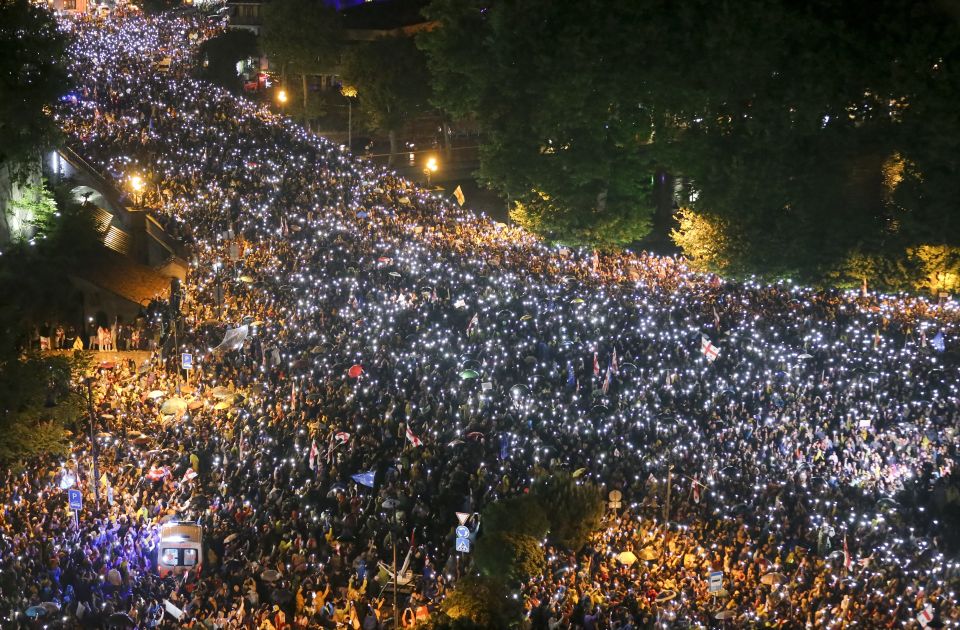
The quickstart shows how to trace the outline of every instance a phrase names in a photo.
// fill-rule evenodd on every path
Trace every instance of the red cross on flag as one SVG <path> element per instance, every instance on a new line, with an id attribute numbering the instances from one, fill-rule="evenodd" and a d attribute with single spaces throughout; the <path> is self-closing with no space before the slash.
<path id="1" fill-rule="evenodd" d="M 701 351 L 710 363 L 714 362 L 718 357 L 720 353 L 720 350 L 717 346 L 713 345 L 706 335 L 702 335 L 701 340 Z"/>

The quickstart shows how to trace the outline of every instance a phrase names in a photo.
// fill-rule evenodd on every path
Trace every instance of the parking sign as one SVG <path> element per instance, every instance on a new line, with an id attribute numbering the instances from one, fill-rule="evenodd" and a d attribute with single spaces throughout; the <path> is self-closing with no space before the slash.
<path id="1" fill-rule="evenodd" d="M 82 494 L 80 490 L 76 489 L 68 489 L 68 501 L 70 509 L 78 511 L 82 509 Z"/>
<path id="2" fill-rule="evenodd" d="M 192 353 L 182 353 L 182 369 L 187 370 L 191 370 L 193 366 L 192 365 Z"/>
<path id="3" fill-rule="evenodd" d="M 709 574 L 709 592 L 714 593 L 718 592 L 722 590 L 723 578 L 723 571 L 714 571 Z"/>

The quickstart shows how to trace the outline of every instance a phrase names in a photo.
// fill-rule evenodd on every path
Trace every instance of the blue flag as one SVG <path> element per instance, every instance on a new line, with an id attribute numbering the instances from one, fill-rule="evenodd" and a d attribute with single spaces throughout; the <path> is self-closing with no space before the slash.
<path id="1" fill-rule="evenodd" d="M 568 362 L 568 372 L 566 384 L 567 388 L 571 388 L 575 387 L 576 381 L 574 370 L 572 362 Z"/>
<path id="2" fill-rule="evenodd" d="M 511 440 L 509 435 L 506 433 L 501 433 L 500 438 L 500 454 L 499 452 L 500 459 L 506 459 L 508 456 L 508 452 Z"/>
<path id="3" fill-rule="evenodd" d="M 370 488 L 374 488 L 374 481 L 375 473 L 374 469 L 369 471 L 360 473 L 352 475 L 352 479 L 357 483 L 365 486 Z"/>
<path id="4" fill-rule="evenodd" d="M 942 331 L 938 331 L 938 333 L 931 339 L 930 343 L 933 348 L 939 352 L 945 352 L 945 342 L 944 337 Z"/>

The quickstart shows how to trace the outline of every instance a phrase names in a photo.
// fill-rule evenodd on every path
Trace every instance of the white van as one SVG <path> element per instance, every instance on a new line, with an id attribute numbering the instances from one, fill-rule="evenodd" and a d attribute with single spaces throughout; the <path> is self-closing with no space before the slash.
<path id="1" fill-rule="evenodd" d="M 202 528 L 197 523 L 172 521 L 162 524 L 160 531 L 160 542 L 158 548 L 158 571 L 161 578 L 170 575 L 180 575 L 188 571 L 197 571 L 202 563 Z"/>

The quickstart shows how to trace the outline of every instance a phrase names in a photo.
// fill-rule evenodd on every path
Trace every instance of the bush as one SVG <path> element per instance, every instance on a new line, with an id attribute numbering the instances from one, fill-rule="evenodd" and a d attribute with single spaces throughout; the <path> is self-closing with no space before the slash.
<path id="1" fill-rule="evenodd" d="M 527 535 L 539 540 L 545 536 L 550 526 L 546 513 L 536 497 L 530 494 L 523 494 L 492 503 L 484 508 L 481 519 L 484 534 L 489 535 L 498 532 L 509 532 Z"/>
<path id="2" fill-rule="evenodd" d="M 516 583 L 541 574 L 546 566 L 545 556 L 539 540 L 529 535 L 506 532 L 496 532 L 491 534 L 486 534 L 478 540 L 475 550 L 475 565 L 485 576 L 502 580 L 508 583 Z"/>
<path id="3" fill-rule="evenodd" d="M 442 613 L 433 623 L 436 630 L 448 628 L 452 630 L 489 629 L 503 630 L 520 619 L 522 612 L 519 601 L 512 598 L 503 584 L 497 580 L 478 576 L 467 576 L 460 580 L 453 591 L 449 593 L 442 605 Z"/>
<path id="4" fill-rule="evenodd" d="M 538 480 L 530 491 L 541 506 L 550 506 L 545 512 L 550 524 L 548 539 L 571 550 L 579 550 L 587 541 L 590 535 L 599 529 L 605 510 L 603 495 L 599 488 L 587 482 L 573 478 L 570 473 L 559 472 Z"/>

